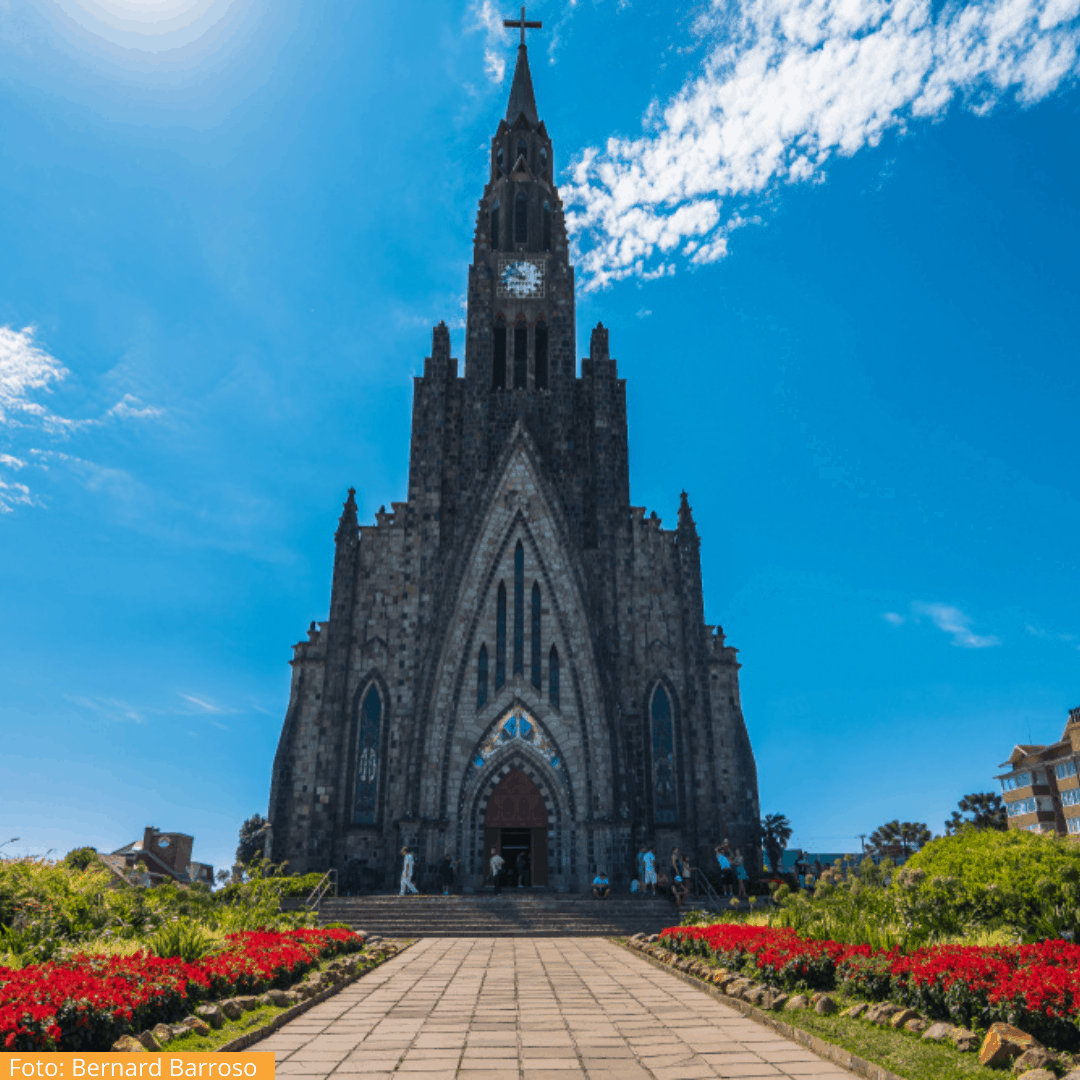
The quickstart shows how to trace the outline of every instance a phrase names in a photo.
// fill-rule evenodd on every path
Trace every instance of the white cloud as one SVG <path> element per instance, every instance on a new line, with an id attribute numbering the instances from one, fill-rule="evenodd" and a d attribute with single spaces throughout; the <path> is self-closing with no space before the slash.
<path id="1" fill-rule="evenodd" d="M 127 393 L 98 418 L 77 419 L 61 416 L 36 398 L 51 391 L 69 375 L 68 369 L 36 341 L 33 326 L 17 330 L 9 326 L 0 326 L 0 436 L 7 441 L 39 437 L 72 439 L 78 432 L 111 424 L 154 419 L 163 415 L 163 409 L 143 403 L 137 396 Z M 28 450 L 29 459 L 0 451 L 0 514 L 10 512 L 17 506 L 44 506 L 25 483 L 15 483 L 4 475 L 4 470 L 17 471 L 31 464 L 47 471 L 49 461 L 62 462 L 74 469 L 89 490 L 109 489 L 113 494 L 129 494 L 132 480 L 123 470 L 105 467 L 79 457 L 57 451 L 34 448 Z"/>
<path id="2" fill-rule="evenodd" d="M 940 629 L 952 636 L 952 644 L 964 648 L 983 648 L 1001 645 L 1000 639 L 991 635 L 978 635 L 973 632 L 970 626 L 972 619 L 956 607 L 939 603 L 913 603 L 912 608 L 916 615 L 925 615 Z"/>
<path id="3" fill-rule="evenodd" d="M 903 625 L 906 621 L 904 617 L 894 612 L 887 612 L 882 615 L 883 619 L 892 625 L 896 626 Z"/>
<path id="4" fill-rule="evenodd" d="M 492 83 L 501 84 L 505 76 L 506 64 L 506 48 L 507 32 L 503 25 L 501 10 L 492 0 L 472 0 L 468 11 L 469 29 L 484 32 L 486 37 L 484 56 L 484 64 L 485 74 Z"/>
<path id="5" fill-rule="evenodd" d="M 1077 643 L 1080 639 L 1076 634 L 1048 631 L 1032 624 L 1026 624 L 1025 628 L 1029 634 L 1041 640 L 1046 640 L 1073 645 Z"/>
<path id="6" fill-rule="evenodd" d="M 90 698 L 65 695 L 69 701 L 81 707 L 95 712 L 113 721 L 128 721 L 142 724 L 146 722 L 145 711 L 119 699 Z"/>
<path id="7" fill-rule="evenodd" d="M 180 692 L 179 696 L 206 713 L 215 714 L 226 714 L 235 712 L 235 710 L 219 706 L 202 698 L 192 695 Z"/>
<path id="8" fill-rule="evenodd" d="M 34 329 L 28 326 L 19 332 L 8 326 L 0 326 L 0 425 L 14 426 L 34 420 L 49 430 L 57 431 L 70 427 L 73 422 L 57 416 L 33 398 L 36 392 L 49 392 L 54 384 L 63 380 L 69 373 L 59 361 L 34 343 Z"/>
<path id="9" fill-rule="evenodd" d="M 638 138 L 611 138 L 603 148 L 588 148 L 573 165 L 564 195 L 578 264 L 588 290 L 631 276 L 646 277 L 673 252 L 697 265 L 724 257 L 727 235 L 746 220 L 721 211 L 726 200 L 746 201 L 783 182 L 820 181 L 831 156 L 848 156 L 919 119 L 939 117 L 957 97 L 976 114 L 986 114 L 1010 93 L 1023 105 L 1045 98 L 1078 73 L 1080 0 L 988 0 L 963 6 L 947 3 L 935 17 L 931 0 L 712 0 L 694 27 L 710 47 L 701 69 L 663 109 L 654 102 L 645 114 L 646 133 Z"/>
<path id="10" fill-rule="evenodd" d="M 113 405 L 106 413 L 105 417 L 125 419 L 148 419 L 163 416 L 163 409 L 156 407 L 143 405 L 140 399 L 131 394 L 125 394 L 122 400 Z"/>

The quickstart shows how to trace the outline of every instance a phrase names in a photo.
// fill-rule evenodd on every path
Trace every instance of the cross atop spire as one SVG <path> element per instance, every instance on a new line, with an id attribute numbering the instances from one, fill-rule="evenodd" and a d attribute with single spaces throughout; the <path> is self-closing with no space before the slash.
<path id="1" fill-rule="evenodd" d="M 509 28 L 520 28 L 520 45 L 525 46 L 526 42 L 525 33 L 526 29 L 538 29 L 542 27 L 541 21 L 526 21 L 526 9 L 524 4 L 521 9 L 521 15 L 519 20 L 503 20 L 503 26 Z"/>

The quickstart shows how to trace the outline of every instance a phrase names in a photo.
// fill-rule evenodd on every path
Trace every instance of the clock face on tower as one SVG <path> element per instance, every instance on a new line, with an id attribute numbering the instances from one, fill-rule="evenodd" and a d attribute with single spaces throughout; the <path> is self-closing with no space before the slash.
<path id="1" fill-rule="evenodd" d="M 496 292 L 499 297 L 516 298 L 543 298 L 545 285 L 544 280 L 544 260 L 515 257 L 503 257 L 499 261 Z"/>

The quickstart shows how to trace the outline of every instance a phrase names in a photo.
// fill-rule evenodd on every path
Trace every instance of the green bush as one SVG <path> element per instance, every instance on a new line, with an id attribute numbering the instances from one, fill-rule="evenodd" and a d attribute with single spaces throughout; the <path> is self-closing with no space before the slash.
<path id="1" fill-rule="evenodd" d="M 1002 831 L 965 828 L 957 835 L 932 841 L 904 867 L 917 880 L 913 890 L 921 905 L 950 906 L 961 919 L 986 924 L 1007 923 L 1015 926 L 1027 936 L 1051 936 L 1080 927 L 1080 846 L 1059 838 L 1017 830 Z"/>

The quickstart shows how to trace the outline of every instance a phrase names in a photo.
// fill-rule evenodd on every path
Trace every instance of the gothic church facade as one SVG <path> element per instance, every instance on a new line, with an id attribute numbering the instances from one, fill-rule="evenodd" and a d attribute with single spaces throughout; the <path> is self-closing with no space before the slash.
<path id="1" fill-rule="evenodd" d="M 548 133 L 537 112 L 525 44 L 520 45 L 506 116 L 492 139 L 489 179 L 480 202 L 468 286 L 464 374 L 459 373 L 445 325 L 437 325 L 422 377 L 415 381 L 407 500 L 360 526 L 351 489 L 337 528 L 329 617 L 295 647 L 290 699 L 274 764 L 269 811 L 272 857 L 296 873 L 352 865 L 370 888 L 391 886 L 403 844 L 414 848 L 422 868 L 453 855 L 465 886 L 482 886 L 487 851 L 528 852 L 534 884 L 576 892 L 602 868 L 620 885 L 632 875 L 637 847 L 650 842 L 662 863 L 675 845 L 701 864 L 725 836 L 756 866 L 759 811 L 755 764 L 740 706 L 736 651 L 704 620 L 699 539 L 685 492 L 674 530 L 630 503 L 626 394 L 602 324 L 592 330 L 589 354 L 576 368 L 574 277 Z"/>

